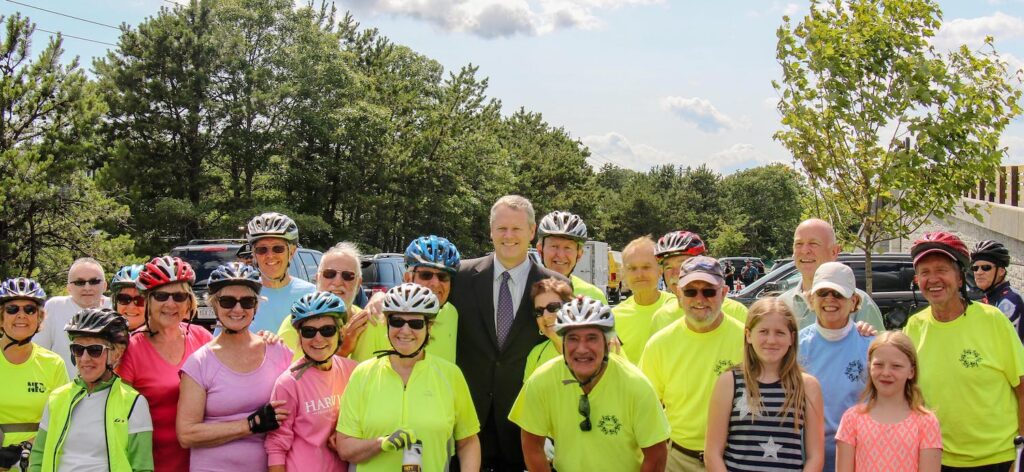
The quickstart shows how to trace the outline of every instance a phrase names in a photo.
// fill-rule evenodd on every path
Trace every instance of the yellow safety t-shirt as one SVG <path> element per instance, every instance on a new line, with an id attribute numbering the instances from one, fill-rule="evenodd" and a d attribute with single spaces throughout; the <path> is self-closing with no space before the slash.
<path id="1" fill-rule="evenodd" d="M 6 357 L 0 354 L 0 377 L 2 385 L 0 389 L 0 424 L 9 425 L 39 425 L 43 411 L 51 392 L 69 381 L 64 361 L 59 355 L 33 343 L 31 353 L 26 361 L 20 364 L 13 364 L 7 361 Z M 5 433 L 2 446 L 7 446 L 29 440 L 36 436 L 35 432 Z"/>
<path id="2" fill-rule="evenodd" d="M 635 296 L 630 297 L 612 309 L 615 319 L 615 329 L 616 333 L 623 343 L 623 348 L 628 358 L 634 361 L 639 360 L 650 335 L 650 326 L 653 314 L 669 300 L 675 298 L 671 293 L 659 291 L 659 297 L 653 304 L 642 306 L 635 303 Z"/>
<path id="3" fill-rule="evenodd" d="M 574 295 L 583 295 L 602 302 L 603 304 L 608 305 L 606 294 L 601 290 L 595 286 L 574 275 L 570 275 Z"/>

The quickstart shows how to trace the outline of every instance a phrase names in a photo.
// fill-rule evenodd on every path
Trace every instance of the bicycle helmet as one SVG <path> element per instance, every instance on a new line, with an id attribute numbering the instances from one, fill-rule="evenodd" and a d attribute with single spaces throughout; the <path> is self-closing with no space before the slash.
<path id="1" fill-rule="evenodd" d="M 706 248 L 700 236 L 695 233 L 687 231 L 673 231 L 666 234 L 659 238 L 656 244 L 655 253 L 656 257 L 660 260 L 669 257 L 677 255 L 697 256 L 702 255 L 706 252 Z"/>
<path id="2" fill-rule="evenodd" d="M 207 285 L 209 293 L 215 293 L 227 286 L 232 285 L 242 285 L 250 288 L 259 294 L 262 288 L 260 272 L 252 266 L 239 262 L 233 262 L 219 266 L 210 274 Z"/>
<path id="3" fill-rule="evenodd" d="M 129 340 L 129 331 L 127 321 L 115 312 L 107 308 L 88 308 L 80 311 L 72 317 L 64 329 L 71 340 L 81 336 L 90 336 L 104 339 L 113 344 L 127 345 Z"/>
<path id="4" fill-rule="evenodd" d="M 586 225 L 579 216 L 569 212 L 557 211 L 553 211 L 542 218 L 537 228 L 539 239 L 542 240 L 548 236 L 556 236 L 565 237 L 581 243 L 586 241 L 588 237 Z"/>
<path id="5" fill-rule="evenodd" d="M 408 267 L 415 267 L 424 266 L 446 271 L 453 274 L 458 271 L 460 264 L 460 254 L 455 245 L 445 238 L 431 235 L 420 237 L 410 243 L 405 252 L 405 262 Z"/>
<path id="6" fill-rule="evenodd" d="M 578 296 L 563 305 L 556 315 L 556 321 L 554 327 L 556 333 L 560 336 L 564 336 L 568 330 L 580 327 L 596 327 L 607 333 L 614 332 L 614 316 L 610 308 L 601 302 L 585 296 Z"/>
<path id="7" fill-rule="evenodd" d="M 25 299 L 33 301 L 40 305 L 44 305 L 46 298 L 45 292 L 38 282 L 30 278 L 16 277 L 4 281 L 0 286 L 0 303 L 4 303 L 11 300 L 21 299 Z"/>
<path id="8" fill-rule="evenodd" d="M 303 296 L 292 305 L 291 310 L 292 319 L 291 322 L 292 326 L 297 329 L 301 323 L 309 319 L 321 316 L 331 316 L 340 322 L 346 312 L 347 308 L 343 300 L 339 297 L 330 292 L 324 291 L 320 291 L 307 294 Z"/>
<path id="9" fill-rule="evenodd" d="M 970 256 L 966 247 L 960 238 L 949 232 L 940 231 L 927 233 L 920 238 L 914 241 L 910 251 L 915 266 L 925 255 L 936 253 L 940 253 L 952 259 L 959 265 L 961 270 L 966 270 L 970 264 Z"/>
<path id="10" fill-rule="evenodd" d="M 236 252 L 236 257 L 240 259 L 251 259 L 253 256 L 251 246 L 248 242 L 241 245 Z"/>
<path id="11" fill-rule="evenodd" d="M 140 264 L 135 265 L 130 265 L 121 267 L 112 278 L 110 285 L 112 291 L 116 292 L 123 288 L 135 287 L 139 276 L 144 266 Z"/>
<path id="12" fill-rule="evenodd" d="M 292 244 L 298 244 L 299 236 L 298 228 L 295 222 L 289 217 L 283 214 L 272 212 L 268 212 L 257 216 L 248 222 L 247 227 L 247 241 L 251 245 L 260 239 L 270 237 L 281 238 Z"/>
<path id="13" fill-rule="evenodd" d="M 177 257 L 165 256 L 153 258 L 149 263 L 144 265 L 140 273 L 136 282 L 136 287 L 143 292 L 152 290 L 168 284 L 179 282 L 184 282 L 192 285 L 195 281 L 195 273 L 192 268 L 188 263 Z"/>
<path id="14" fill-rule="evenodd" d="M 438 298 L 429 288 L 413 283 L 404 283 L 390 289 L 386 292 L 383 304 L 383 313 L 388 314 L 393 313 L 416 314 L 424 314 L 428 320 L 436 317 L 440 309 L 440 304 Z"/>
<path id="15" fill-rule="evenodd" d="M 991 262 L 998 267 L 1005 268 L 1009 266 L 1011 259 L 1008 249 L 1000 242 L 993 240 L 985 240 L 978 243 L 970 255 L 970 259 L 972 263 L 980 260 Z"/>

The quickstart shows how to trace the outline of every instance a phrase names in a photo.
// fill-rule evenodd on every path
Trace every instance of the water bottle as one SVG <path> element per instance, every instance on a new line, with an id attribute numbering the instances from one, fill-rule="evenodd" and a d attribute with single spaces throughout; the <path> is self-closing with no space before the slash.
<path id="1" fill-rule="evenodd" d="M 422 442 L 418 440 L 414 443 L 409 445 L 403 452 L 402 472 L 422 472 Z"/>

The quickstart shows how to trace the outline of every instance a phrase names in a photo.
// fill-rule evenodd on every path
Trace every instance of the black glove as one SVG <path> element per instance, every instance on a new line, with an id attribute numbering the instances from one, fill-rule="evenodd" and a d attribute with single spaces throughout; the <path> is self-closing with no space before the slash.
<path id="1" fill-rule="evenodd" d="M 0 468 L 5 468 L 9 469 L 16 466 L 22 458 L 22 448 L 21 444 L 13 444 L 8 446 L 0 448 Z"/>
<path id="2" fill-rule="evenodd" d="M 264 433 L 278 429 L 280 425 L 276 419 L 276 414 L 274 408 L 268 403 L 263 406 L 247 417 L 250 431 L 254 433 Z"/>

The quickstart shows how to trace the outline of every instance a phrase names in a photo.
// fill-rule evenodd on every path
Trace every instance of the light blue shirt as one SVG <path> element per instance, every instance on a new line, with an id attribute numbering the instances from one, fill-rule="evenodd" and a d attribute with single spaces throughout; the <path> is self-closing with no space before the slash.
<path id="1" fill-rule="evenodd" d="M 850 407 L 857 403 L 869 377 L 867 355 L 867 350 L 874 337 L 860 336 L 854 327 L 843 339 L 831 342 L 820 335 L 817 322 L 799 331 L 798 360 L 804 370 L 817 378 L 820 383 L 824 400 L 825 438 L 825 466 L 823 471 L 830 472 L 835 470 L 835 460 L 836 450 L 835 435 L 844 412 Z"/>
<path id="2" fill-rule="evenodd" d="M 260 301 L 255 317 L 249 328 L 254 333 L 263 330 L 276 333 L 285 317 L 289 316 L 292 304 L 304 295 L 315 291 L 315 286 L 308 282 L 292 276 L 289 284 L 279 288 L 271 288 L 264 286 L 259 294 L 267 299 Z"/>

